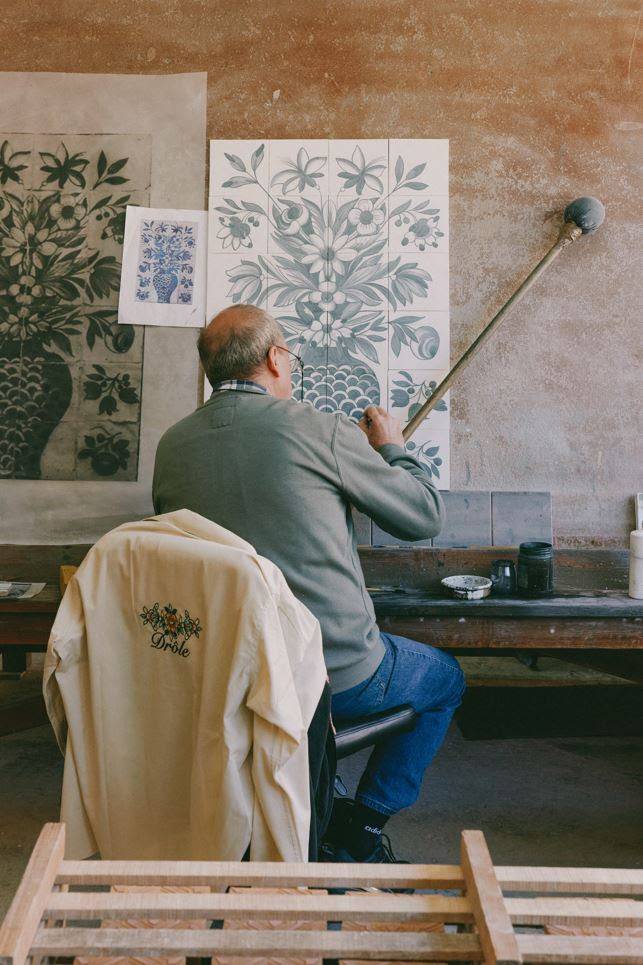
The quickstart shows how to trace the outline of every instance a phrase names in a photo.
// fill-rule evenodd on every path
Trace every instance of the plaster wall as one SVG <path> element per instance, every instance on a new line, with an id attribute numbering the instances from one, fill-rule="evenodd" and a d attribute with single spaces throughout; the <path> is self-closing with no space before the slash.
<path id="1" fill-rule="evenodd" d="M 276 0 L 264 3 L 247 0 L 104 0 L 88 4 L 82 0 L 4 0 L 1 33 L 4 70 L 158 73 L 208 71 L 208 138 L 368 137 L 443 137 L 450 138 L 452 358 L 456 358 L 557 236 L 557 213 L 575 196 L 594 193 L 605 201 L 608 219 L 598 235 L 582 240 L 556 262 L 462 377 L 452 392 L 452 489 L 549 490 L 553 496 L 554 530 L 561 545 L 623 545 L 633 522 L 631 494 L 642 487 L 640 256 L 640 183 L 637 178 L 641 152 L 639 13 L 637 0 Z M 192 359 L 184 358 L 186 379 L 192 379 Z M 70 538 L 72 528 L 64 526 L 55 539 Z M 77 514 L 82 513 L 82 490 L 77 486 Z M 146 378 L 154 378 L 146 358 Z"/>

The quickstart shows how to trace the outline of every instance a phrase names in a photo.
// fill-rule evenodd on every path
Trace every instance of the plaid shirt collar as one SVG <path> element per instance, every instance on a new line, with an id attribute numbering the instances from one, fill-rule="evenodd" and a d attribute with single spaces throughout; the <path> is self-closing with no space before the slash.
<path id="1" fill-rule="evenodd" d="M 214 384 L 212 388 L 212 394 L 224 391 L 242 391 L 260 394 L 267 394 L 267 389 L 255 382 L 250 380 L 244 380 L 237 379 L 222 381 Z"/>

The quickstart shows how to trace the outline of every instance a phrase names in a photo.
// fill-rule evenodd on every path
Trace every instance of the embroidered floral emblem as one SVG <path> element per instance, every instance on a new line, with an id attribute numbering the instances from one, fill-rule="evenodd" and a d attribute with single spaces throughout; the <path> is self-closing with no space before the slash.
<path id="1" fill-rule="evenodd" d="M 152 630 L 151 645 L 154 649 L 167 650 L 187 658 L 190 654 L 190 650 L 184 645 L 193 637 L 198 638 L 203 628 L 200 624 L 199 618 L 192 618 L 186 608 L 182 617 L 170 603 L 162 608 L 157 601 L 151 608 L 143 607 L 139 616 L 144 626 L 150 626 Z"/>

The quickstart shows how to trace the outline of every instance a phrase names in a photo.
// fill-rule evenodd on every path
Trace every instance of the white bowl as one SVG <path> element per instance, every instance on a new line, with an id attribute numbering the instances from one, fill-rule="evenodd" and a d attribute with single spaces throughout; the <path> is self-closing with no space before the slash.
<path id="1" fill-rule="evenodd" d="M 490 594 L 492 586 L 492 582 L 489 578 L 473 575 L 457 575 L 444 578 L 440 582 L 448 589 L 452 596 L 462 599 L 474 600 L 486 597 Z"/>

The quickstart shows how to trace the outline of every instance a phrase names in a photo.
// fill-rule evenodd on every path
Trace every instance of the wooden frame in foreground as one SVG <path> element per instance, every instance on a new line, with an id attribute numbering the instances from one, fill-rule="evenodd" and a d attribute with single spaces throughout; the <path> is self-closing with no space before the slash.
<path id="1" fill-rule="evenodd" d="M 198 957 L 245 956 L 257 959 L 296 956 L 336 962 L 343 960 L 512 963 L 530 962 L 642 964 L 643 938 L 612 932 L 643 927 L 643 877 L 643 870 L 518 867 L 494 867 L 482 832 L 464 830 L 461 841 L 461 865 L 377 865 L 297 864 L 181 861 L 65 861 L 63 824 L 46 824 L 41 833 L 0 932 L 0 965 L 21 965 L 26 961 L 75 956 L 175 956 Z M 554 935 L 542 933 L 549 924 L 596 930 L 609 927 L 609 935 Z M 370 891 L 328 895 L 328 889 L 413 888 L 426 893 L 404 894 Z M 187 928 L 197 920 L 237 923 L 237 927 Z M 134 918 L 154 918 L 158 927 L 117 927 Z M 163 928 L 163 920 L 185 920 L 186 928 Z M 167 893 L 158 887 L 199 888 L 195 892 Z M 307 923 L 310 930 L 288 930 L 288 922 Z M 109 891 L 105 886 L 138 886 L 134 891 Z M 387 931 L 372 931 L 374 923 L 386 923 Z M 514 926 L 533 926 L 532 932 L 516 932 Z M 527 897 L 507 897 L 504 892 L 520 892 Z M 441 922 L 459 929 L 436 930 Z M 243 929 L 243 920 L 252 920 L 253 929 Z M 350 930 L 338 927 L 350 921 Z M 284 894 L 284 888 L 301 890 Z"/>

